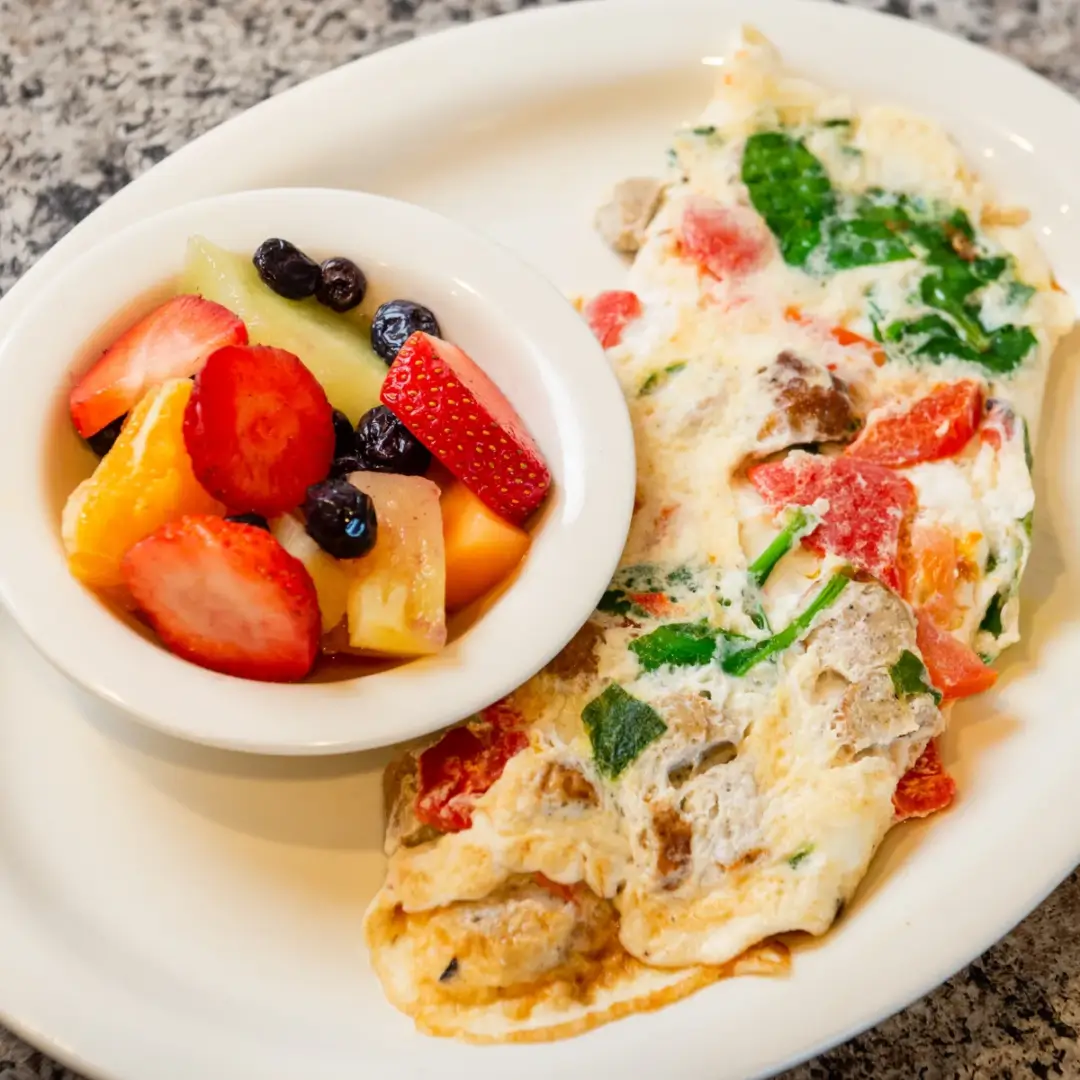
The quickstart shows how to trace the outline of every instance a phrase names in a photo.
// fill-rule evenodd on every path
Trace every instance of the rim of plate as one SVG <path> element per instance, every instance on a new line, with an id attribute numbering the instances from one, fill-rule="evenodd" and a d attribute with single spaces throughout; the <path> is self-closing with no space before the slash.
<path id="1" fill-rule="evenodd" d="M 521 685 L 554 656 L 588 618 L 610 580 L 624 546 L 633 504 L 636 470 L 630 419 L 620 386 L 587 324 L 553 284 L 502 246 L 463 225 L 413 204 L 357 191 L 310 188 L 278 188 L 221 195 L 186 203 L 120 230 L 49 279 L 0 343 L 0 387 L 13 398 L 21 392 L 29 404 L 5 428 L 1 445 L 31 448 L 35 467 L 9 470 L 0 479 L 0 501 L 28 509 L 0 532 L 0 599 L 26 634 L 56 667 L 102 698 L 164 733 L 227 749 L 280 754 L 342 753 L 407 741 L 467 717 Z M 59 526 L 43 481 L 53 462 L 69 360 L 96 329 L 139 296 L 139 281 L 156 286 L 181 270 L 188 236 L 208 234 L 231 248 L 256 244 L 268 231 L 283 232 L 315 252 L 332 236 L 365 263 L 374 288 L 390 277 L 441 309 L 450 336 L 478 354 L 471 341 L 509 369 L 496 376 L 544 447 L 556 481 L 536 528 L 534 542 L 518 575 L 473 624 L 438 653 L 379 672 L 332 682 L 266 683 L 219 674 L 182 660 L 130 627 L 69 573 L 58 540 Z M 36 355 L 50 358 L 28 373 L 25 358 Z"/>
<path id="2" fill-rule="evenodd" d="M 609 74 L 639 75 L 650 69 L 644 57 L 692 56 L 691 46 L 678 38 L 679 25 L 692 25 L 698 35 L 707 20 L 730 27 L 742 18 L 758 21 L 786 52 L 787 41 L 816 22 L 836 33 L 843 47 L 857 47 L 861 33 L 882 44 L 887 30 L 891 45 L 919 50 L 919 69 L 932 73 L 913 86 L 912 97 L 924 96 L 941 81 L 973 76 L 987 107 L 1000 113 L 1000 131 L 1025 130 L 1029 120 L 1049 137 L 1039 151 L 1074 176 L 1079 157 L 1049 136 L 1077 125 L 1080 103 L 1020 64 L 937 30 L 879 13 L 805 0 L 635 0 L 581 0 L 573 6 L 532 10 L 451 30 L 366 57 L 303 84 L 221 125 L 164 161 L 81 224 L 20 281 L 0 304 L 0 331 L 13 296 L 28 296 L 54 262 L 79 250 L 114 225 L 176 200 L 178 186 L 226 189 L 242 182 L 243 164 L 230 150 L 230 142 L 302 120 L 313 102 L 356 80 L 378 87 L 408 60 L 427 79 L 468 72 L 483 90 L 537 75 L 520 57 L 552 48 L 567 67 L 598 51 L 604 56 Z M 768 1048 L 755 1052 L 742 1047 L 740 1076 L 765 1076 L 803 1061 L 875 1024 L 935 987 L 1005 934 L 1060 882 L 1080 859 L 1080 799 L 1066 762 L 1054 759 L 1039 775 L 1038 797 L 998 840 L 1017 840 L 1007 861 L 967 849 L 949 853 L 957 874 L 966 873 L 979 899 L 977 907 L 962 890 L 933 897 L 935 918 L 915 929 L 907 922 L 890 924 L 897 937 L 885 952 L 845 971 L 845 984 L 834 988 L 849 1006 L 838 1016 L 815 997 L 802 1017 L 783 1028 L 770 1027 Z M 28 995 L 52 1021 L 44 1024 L 8 1004 L 9 992 L 0 998 L 0 1017 L 58 1058 L 104 1080 L 135 1080 L 131 1056 L 62 1009 L 46 1010 L 39 994 Z M 657 1039 L 656 1053 L 680 1063 L 694 1078 L 716 1077 L 716 1047 L 670 1046 Z M 710 990 L 639 1021 L 654 1033 L 674 1030 L 693 1004 Z M 532 1055 L 513 1058 L 521 1077 L 542 1078 L 547 1047 L 528 1047 Z M 1055 811 L 1055 829 L 1039 830 L 1040 844 L 1025 842 L 1024 824 L 1045 825 L 1051 792 L 1063 796 Z M 199 174 L 199 163 L 220 153 L 224 162 L 212 180 Z M 618 28 L 619 46 L 595 43 L 599 36 Z M 494 1049 L 487 1056 L 505 1067 L 509 1059 Z M 933 830 L 918 834 L 933 843 Z M 1035 105 L 1035 120 L 1023 114 Z M 604 1045 L 616 1049 L 618 1036 Z"/>

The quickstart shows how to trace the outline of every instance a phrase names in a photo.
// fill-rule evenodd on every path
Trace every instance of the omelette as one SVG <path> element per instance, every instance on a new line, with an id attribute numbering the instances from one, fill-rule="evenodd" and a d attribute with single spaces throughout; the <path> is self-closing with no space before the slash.
<path id="1" fill-rule="evenodd" d="M 397 762 L 386 774 L 388 878 L 365 915 L 365 936 L 387 997 L 425 1032 L 482 1042 L 554 1039 L 676 1000 L 724 976 L 783 973 L 790 960 L 781 934 L 824 934 L 853 895 L 883 837 L 897 822 L 946 808 L 956 792 L 936 750 L 952 702 L 991 687 L 995 657 L 1018 637 L 1019 582 L 1029 556 L 1033 503 L 1030 449 L 1051 353 L 1074 316 L 1017 208 L 997 204 L 943 130 L 891 106 L 864 107 L 787 71 L 769 41 L 744 28 L 721 67 L 717 95 L 697 122 L 675 134 L 665 178 L 624 180 L 596 216 L 602 238 L 633 260 L 626 284 L 581 304 L 623 386 L 634 424 L 638 474 L 636 508 L 621 565 L 593 615 L 552 664 L 512 695 Z"/>

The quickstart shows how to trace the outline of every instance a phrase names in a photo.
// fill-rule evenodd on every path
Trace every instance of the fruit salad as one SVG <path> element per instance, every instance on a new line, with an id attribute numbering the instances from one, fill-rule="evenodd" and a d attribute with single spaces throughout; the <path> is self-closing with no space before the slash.
<path id="1" fill-rule="evenodd" d="M 520 417 L 479 365 L 443 337 L 435 312 L 409 299 L 392 299 L 367 314 L 367 276 L 350 258 L 337 256 L 318 262 L 284 239 L 267 239 L 251 256 L 235 254 L 196 236 L 190 240 L 179 292 L 115 340 L 71 389 L 69 403 L 74 428 L 100 459 L 91 475 L 74 489 L 62 512 L 62 537 L 71 574 L 101 594 L 136 611 L 175 655 L 216 672 L 265 681 L 296 681 L 310 675 L 321 657 L 351 656 L 400 661 L 439 652 L 448 640 L 448 614 L 473 612 L 514 573 L 530 547 L 530 522 L 550 491 L 551 473 Z"/>

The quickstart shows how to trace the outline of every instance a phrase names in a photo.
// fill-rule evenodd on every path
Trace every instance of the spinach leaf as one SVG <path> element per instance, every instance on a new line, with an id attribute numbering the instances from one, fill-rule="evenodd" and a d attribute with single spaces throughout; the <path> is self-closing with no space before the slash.
<path id="1" fill-rule="evenodd" d="M 634 606 L 627 598 L 625 593 L 620 589 L 608 589 L 603 594 L 597 605 L 597 610 L 610 614 L 623 615 L 630 613 Z"/>
<path id="2" fill-rule="evenodd" d="M 979 630 L 990 633 L 995 638 L 1000 637 L 1003 632 L 1002 614 L 1004 606 L 1008 599 L 1007 593 L 998 592 L 991 600 L 979 625 Z"/>
<path id="3" fill-rule="evenodd" d="M 890 674 L 897 697 L 901 699 L 922 694 L 929 694 L 934 700 L 935 704 L 939 704 L 942 698 L 942 694 L 930 684 L 928 673 L 921 659 L 914 653 L 905 649 L 890 669 Z"/>
<path id="4" fill-rule="evenodd" d="M 843 572 L 837 572 L 818 593 L 808 607 L 793 619 L 784 630 L 750 647 L 731 652 L 721 660 L 721 667 L 727 673 L 739 676 L 745 675 L 752 667 L 773 655 L 786 649 L 811 628 L 813 622 L 819 613 L 835 602 L 848 583 L 849 577 Z"/>
<path id="5" fill-rule="evenodd" d="M 830 267 L 839 270 L 904 260 L 912 257 L 913 253 L 901 236 L 884 222 L 862 217 L 834 221 L 826 231 L 826 258 Z"/>
<path id="6" fill-rule="evenodd" d="M 617 684 L 611 684 L 601 694 L 586 705 L 581 714 L 583 723 L 589 737 L 597 767 L 601 774 L 610 779 L 616 779 L 644 750 L 647 746 L 667 730 L 667 726 L 652 707 L 626 692 Z"/>
<path id="7" fill-rule="evenodd" d="M 823 221 L 835 211 L 836 199 L 830 180 L 822 164 L 801 140 L 783 132 L 758 132 L 748 139 L 744 153 L 741 174 L 752 203 L 777 238 L 784 260 L 792 266 L 802 266 L 821 241 Z"/>
<path id="8" fill-rule="evenodd" d="M 706 623 L 666 624 L 630 643 L 629 648 L 638 658 L 644 671 L 653 671 L 664 666 L 701 666 L 710 662 L 716 653 L 715 631 Z"/>

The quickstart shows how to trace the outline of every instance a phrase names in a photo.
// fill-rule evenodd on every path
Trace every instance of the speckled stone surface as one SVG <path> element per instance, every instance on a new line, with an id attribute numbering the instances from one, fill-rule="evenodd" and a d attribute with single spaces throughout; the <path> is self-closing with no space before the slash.
<path id="1" fill-rule="evenodd" d="M 280 90 L 367 53 L 456 22 L 470 21 L 532 5 L 526 0 L 175 0 L 0 0 L 0 295 L 77 221 L 151 165 L 216 124 Z M 1007 939 L 924 1000 L 854 1041 L 786 1075 L 785 1080 L 939 1080 L 977 1078 L 1080 1077 L 1080 875 L 1074 874 Z M 860 3 L 938 26 L 1018 59 L 1073 92 L 1080 92 L 1080 0 L 856 0 Z M 77 1080 L 71 1073 L 0 1029 L 0 1080 Z"/>

